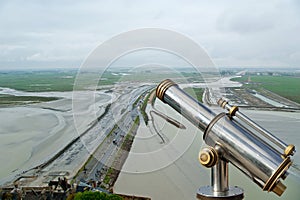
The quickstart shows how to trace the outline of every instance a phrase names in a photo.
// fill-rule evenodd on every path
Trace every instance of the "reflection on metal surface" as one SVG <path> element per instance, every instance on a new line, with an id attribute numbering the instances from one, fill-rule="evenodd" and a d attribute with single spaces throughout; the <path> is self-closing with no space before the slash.
<path id="1" fill-rule="evenodd" d="M 283 154 L 284 156 L 293 155 L 293 154 L 295 150 L 294 145 L 288 145 L 286 144 L 275 136 L 273 135 L 265 129 L 254 122 L 242 113 L 239 111 L 237 106 L 231 106 L 226 100 L 222 99 L 221 98 L 218 102 L 219 105 L 223 108 L 229 111 L 230 116 L 235 116 L 254 129 L 259 133 L 265 137 L 270 141 L 276 145 L 276 146 L 282 150 L 284 150 Z"/>
<path id="2" fill-rule="evenodd" d="M 204 200 L 212 200 L 210 199 L 219 200 L 223 199 L 238 200 L 243 199 L 244 195 L 243 196 L 244 192 L 241 188 L 237 187 L 229 187 L 228 192 L 226 193 L 217 193 L 213 191 L 211 186 L 206 186 L 199 188 L 197 192 L 197 198 Z"/>
<path id="3" fill-rule="evenodd" d="M 292 162 L 289 156 L 294 154 L 294 145 L 287 145 L 282 141 L 271 134 L 241 113 L 236 106 L 230 106 L 225 100 L 219 100 L 218 104 L 230 112 L 228 114 L 222 113 L 217 115 L 204 105 L 194 99 L 182 90 L 172 81 L 167 79 L 158 85 L 156 92 L 157 97 L 177 111 L 202 131 L 204 132 L 204 142 L 212 148 L 216 149 L 222 162 L 217 162 L 212 165 L 212 184 L 211 188 L 213 194 L 218 193 L 215 196 L 222 194 L 222 198 L 228 198 L 227 194 L 232 194 L 228 186 L 226 185 L 228 180 L 227 167 L 224 163 L 230 162 L 239 169 L 264 190 L 271 191 L 280 196 L 284 191 L 286 187 L 282 184 L 280 179 L 284 179 L 287 175 L 287 171 Z M 210 161 L 213 155 L 206 151 L 200 155 L 200 162 L 205 164 Z M 238 117 L 239 119 L 259 133 L 255 133 L 239 122 L 234 119 L 234 116 Z M 211 198 L 209 194 L 204 199 L 203 190 L 199 190 L 198 195 L 202 196 L 202 200 Z M 279 153 L 278 148 L 284 149 L 284 153 Z M 236 198 L 243 196 L 241 193 L 237 193 Z M 266 138 L 259 137 L 262 135 Z"/>

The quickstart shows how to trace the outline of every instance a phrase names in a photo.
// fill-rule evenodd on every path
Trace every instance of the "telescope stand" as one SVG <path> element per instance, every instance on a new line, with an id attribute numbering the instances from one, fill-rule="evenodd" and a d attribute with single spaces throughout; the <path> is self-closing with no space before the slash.
<path id="1" fill-rule="evenodd" d="M 204 186 L 198 189 L 197 194 L 197 198 L 203 200 L 221 200 L 225 199 L 236 200 L 242 200 L 244 196 L 243 191 L 244 190 L 236 186 L 234 187 L 229 187 L 228 184 L 228 162 L 225 161 L 221 159 L 212 167 L 211 168 L 211 186 Z"/>
<path id="2" fill-rule="evenodd" d="M 291 144 L 287 145 L 282 141 L 257 124 L 241 112 L 237 106 L 231 106 L 226 100 L 220 99 L 217 104 L 229 112 L 228 113 L 222 112 L 216 115 L 213 111 L 183 91 L 177 84 L 167 78 L 159 84 L 156 89 L 156 96 L 163 102 L 169 105 L 194 125 L 201 131 L 203 131 L 203 140 L 207 146 L 201 149 L 198 157 L 199 161 L 204 167 L 211 168 L 211 186 L 201 187 L 197 193 L 197 197 L 202 200 L 221 199 L 243 199 L 243 191 L 241 188 L 228 186 L 228 163 L 225 161 L 230 162 L 240 170 L 254 182 L 263 189 L 263 191 L 273 192 L 280 197 L 287 187 L 280 181 L 285 179 L 288 174 L 288 168 L 292 165 L 292 161 L 290 157 L 296 153 L 295 146 Z M 235 115 L 239 120 L 235 120 Z"/>

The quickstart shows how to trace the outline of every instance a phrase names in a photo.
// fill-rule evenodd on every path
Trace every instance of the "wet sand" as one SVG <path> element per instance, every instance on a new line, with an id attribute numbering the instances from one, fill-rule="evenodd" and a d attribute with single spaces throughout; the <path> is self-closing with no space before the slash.
<path id="1" fill-rule="evenodd" d="M 11 180 L 15 175 L 38 165 L 46 161 L 73 139 L 89 127 L 94 120 L 94 116 L 88 113 L 96 112 L 96 114 L 100 114 L 105 108 L 100 106 L 110 102 L 111 98 L 109 95 L 99 92 L 96 96 L 96 103 L 92 104 L 88 101 L 82 101 L 76 111 L 81 111 L 81 113 L 77 113 L 77 119 L 81 119 L 81 122 L 77 128 L 74 123 L 72 108 L 72 93 L 67 92 L 64 94 L 55 92 L 50 94 L 54 96 L 64 97 L 63 99 L 55 101 L 16 107 L 4 108 L 0 108 L 0 163 L 4 163 L 6 164 L 1 166 L 0 175 L 0 184 Z M 42 93 L 34 93 L 37 95 L 45 95 Z M 86 96 L 83 92 L 81 96 Z"/>
<path id="2" fill-rule="evenodd" d="M 0 177 L 3 177 L 8 174 L 20 167 L 28 167 L 35 164 L 35 162 L 32 163 L 26 162 L 36 156 L 36 152 L 39 148 L 43 152 L 46 148 L 41 149 L 39 145 L 44 143 L 45 140 L 55 134 L 56 129 L 58 131 L 64 127 L 64 120 L 61 115 L 50 112 L 46 110 L 43 110 L 36 108 L 17 107 L 19 108 L 5 108 L 1 109 L 0 114 L 0 138 L 1 136 L 0 145 L 1 155 L 0 160 L 4 161 L 5 165 L 1 167 Z M 38 160 L 43 159 L 38 156 Z M 23 138 L 20 140 L 17 138 Z M 37 152 L 38 154 L 41 152 Z"/>

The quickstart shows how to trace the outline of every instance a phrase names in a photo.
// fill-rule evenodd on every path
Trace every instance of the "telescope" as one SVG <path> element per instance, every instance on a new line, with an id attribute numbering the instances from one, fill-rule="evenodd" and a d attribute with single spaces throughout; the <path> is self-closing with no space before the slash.
<path id="1" fill-rule="evenodd" d="M 288 169 L 292 163 L 291 157 L 295 152 L 295 146 L 291 144 L 288 145 L 254 122 L 241 112 L 237 106 L 231 106 L 225 99 L 219 99 L 218 104 L 226 111 L 216 114 L 206 106 L 199 102 L 179 88 L 177 84 L 167 78 L 159 84 L 156 89 L 156 95 L 159 99 L 173 108 L 199 129 L 203 132 L 203 139 L 207 146 L 200 150 L 199 155 L 199 160 L 202 165 L 211 169 L 211 185 L 200 187 L 197 192 L 197 198 L 204 200 L 215 199 L 244 199 L 244 190 L 236 186 L 231 188 L 228 184 L 228 163 L 232 164 L 240 170 L 255 183 L 265 191 L 273 192 L 279 196 L 281 196 L 287 187 L 282 182 L 288 175 Z"/>

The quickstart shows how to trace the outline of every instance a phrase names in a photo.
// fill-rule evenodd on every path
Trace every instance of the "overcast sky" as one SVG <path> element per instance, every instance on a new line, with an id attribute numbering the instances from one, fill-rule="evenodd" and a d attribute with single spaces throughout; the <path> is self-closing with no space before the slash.
<path id="1" fill-rule="evenodd" d="M 215 63 L 219 66 L 238 66 L 247 67 L 255 66 L 278 67 L 300 67 L 300 1 L 294 0 L 245 0 L 241 1 L 235 0 L 204 1 L 198 0 L 177 0 L 153 0 L 149 1 L 143 0 L 105 0 L 95 1 L 53 0 L 49 1 L 29 0 L 24 1 L 6 0 L 0 0 L 0 69 L 8 68 L 55 67 L 78 67 L 93 49 L 106 40 L 122 32 L 138 28 L 151 27 L 170 29 L 179 32 L 188 36 L 204 47 Z"/>

